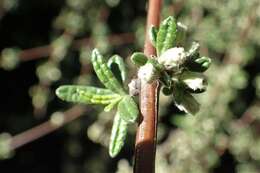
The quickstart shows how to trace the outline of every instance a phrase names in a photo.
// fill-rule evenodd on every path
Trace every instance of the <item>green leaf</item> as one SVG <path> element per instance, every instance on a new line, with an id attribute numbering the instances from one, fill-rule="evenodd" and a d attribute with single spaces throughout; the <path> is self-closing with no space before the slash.
<path id="1" fill-rule="evenodd" d="M 141 66 L 145 65 L 148 59 L 146 55 L 144 53 L 140 52 L 135 52 L 131 57 L 131 59 L 132 63 L 136 65 L 137 66 Z"/>
<path id="2" fill-rule="evenodd" d="M 199 56 L 199 52 L 200 46 L 198 42 L 192 42 L 192 44 L 186 56 L 189 58 L 187 59 L 193 60 L 197 59 Z"/>
<path id="3" fill-rule="evenodd" d="M 163 73 L 162 71 L 162 76 L 160 78 L 160 82 L 161 82 L 168 88 L 172 88 L 173 81 L 170 75 L 165 71 Z"/>
<path id="4" fill-rule="evenodd" d="M 181 46 L 184 44 L 185 38 L 186 38 L 187 26 L 179 22 L 177 22 L 177 32 L 176 45 Z"/>
<path id="5" fill-rule="evenodd" d="M 111 103 L 107 105 L 104 109 L 105 112 L 108 112 L 114 108 L 122 98 L 123 97 L 117 97 L 119 98 L 115 99 L 114 100 L 110 102 Z"/>
<path id="6" fill-rule="evenodd" d="M 205 71 L 210 67 L 211 63 L 211 59 L 207 57 L 200 57 L 196 59 L 197 60 L 191 61 L 191 62 L 187 64 L 187 68 L 192 71 L 197 72 L 203 72 Z"/>
<path id="7" fill-rule="evenodd" d="M 182 111 L 184 111 L 189 114 L 194 115 L 199 111 L 200 105 L 194 97 L 182 88 L 182 86 L 178 86 L 176 85 L 174 86 L 173 95 L 173 99 L 176 106 Z"/>
<path id="8" fill-rule="evenodd" d="M 108 67 L 106 63 L 104 61 L 103 57 L 96 48 L 92 52 L 92 63 L 95 71 L 97 75 L 100 80 L 104 85 L 107 88 L 113 91 L 122 95 L 126 93 L 125 92 L 122 86 L 118 80 L 115 77 L 112 72 Z"/>
<path id="9" fill-rule="evenodd" d="M 154 45 L 152 46 L 156 46 L 157 36 L 158 32 L 158 28 L 154 27 L 156 26 L 151 26 L 151 28 L 149 30 L 149 37 L 151 41 L 151 43 Z"/>
<path id="10" fill-rule="evenodd" d="M 127 75 L 125 64 L 123 58 L 118 55 L 115 55 L 113 56 L 109 59 L 107 63 L 109 68 L 112 70 L 113 69 L 113 65 L 115 64 L 119 67 L 118 68 L 120 71 L 121 80 L 124 82 L 125 82 Z"/>
<path id="11" fill-rule="evenodd" d="M 107 89 L 98 88 L 94 87 L 87 86 L 67 85 L 66 85 L 59 87 L 56 91 L 56 95 L 61 99 L 65 101 L 77 103 L 92 104 L 109 104 L 115 100 L 119 99 L 121 96 Z"/>
<path id="12" fill-rule="evenodd" d="M 118 112 L 117 112 L 114 118 L 114 120 L 111 134 L 110 138 L 109 151 L 109 155 L 113 158 L 120 152 L 124 144 L 127 133 L 127 122 L 123 120 L 120 116 Z"/>
<path id="13" fill-rule="evenodd" d="M 159 29 L 157 36 L 157 40 L 156 44 L 157 54 L 159 56 L 168 49 L 175 47 L 176 43 L 177 33 L 177 25 L 175 19 L 171 16 L 162 21 L 162 22 Z"/>
<path id="14" fill-rule="evenodd" d="M 131 96 L 127 95 L 126 97 L 125 95 L 119 103 L 118 106 L 118 113 L 119 113 L 121 118 L 125 120 L 126 122 L 131 123 L 135 122 L 138 116 L 139 112 L 137 105 Z"/>
<path id="15" fill-rule="evenodd" d="M 203 57 L 205 56 L 201 57 L 195 60 L 196 63 L 201 64 L 201 66 L 207 69 L 210 67 L 211 63 L 211 59 L 208 57 Z"/>
<path id="16" fill-rule="evenodd" d="M 199 50 L 200 46 L 198 42 L 193 42 L 190 49 L 189 50 L 186 56 L 187 56 L 187 62 L 186 60 L 185 65 L 188 69 L 188 70 L 196 72 L 203 72 L 207 70 L 210 67 L 211 63 L 211 59 L 207 57 L 200 57 Z"/>

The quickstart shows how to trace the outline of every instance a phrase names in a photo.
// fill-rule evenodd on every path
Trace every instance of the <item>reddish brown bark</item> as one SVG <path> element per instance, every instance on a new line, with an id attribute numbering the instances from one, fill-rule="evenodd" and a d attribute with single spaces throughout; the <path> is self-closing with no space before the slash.
<path id="1" fill-rule="evenodd" d="M 135 152 L 135 158 L 134 173 L 155 173 L 155 160 L 156 146 L 157 124 L 157 119 L 158 109 L 157 105 L 158 93 L 158 89 L 159 85 L 158 82 L 155 82 L 151 84 L 141 84 L 140 101 L 140 108 L 141 114 L 140 118 L 136 137 Z M 150 25 L 158 26 L 160 19 L 160 15 L 162 0 L 149 0 L 149 4 L 147 20 L 146 31 L 152 26 Z M 156 50 L 152 45 L 149 39 L 148 32 L 146 32 L 146 36 L 144 48 L 144 53 L 148 56 L 156 54 Z"/>
<path id="2" fill-rule="evenodd" d="M 12 137 L 10 143 L 10 149 L 13 150 L 33 141 L 50 133 L 58 129 L 64 125 L 76 119 L 82 115 L 86 110 L 86 109 L 80 106 L 75 106 L 71 108 L 63 113 L 64 115 L 63 123 L 58 126 L 52 123 L 51 120 L 45 122 L 35 127 L 23 132 L 22 133 Z"/>

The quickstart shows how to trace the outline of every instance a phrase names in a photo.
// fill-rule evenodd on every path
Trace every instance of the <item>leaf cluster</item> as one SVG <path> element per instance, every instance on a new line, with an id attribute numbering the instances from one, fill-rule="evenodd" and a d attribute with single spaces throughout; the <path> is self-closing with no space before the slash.
<path id="1" fill-rule="evenodd" d="M 91 86 L 69 85 L 60 86 L 56 91 L 56 95 L 60 98 L 65 101 L 77 103 L 90 104 L 97 104 L 106 105 L 104 109 L 105 112 L 111 111 L 115 107 L 117 106 L 117 111 L 114 119 L 111 136 L 110 140 L 109 153 L 111 157 L 115 157 L 120 151 L 124 144 L 125 139 L 127 134 L 127 130 L 128 124 L 135 122 L 138 116 L 139 112 L 137 105 L 131 96 L 125 91 L 124 87 L 116 77 L 116 76 L 111 69 L 113 65 L 116 65 L 120 71 L 120 78 L 124 83 L 126 79 L 126 69 L 123 60 L 120 56 L 116 55 L 112 56 L 106 63 L 104 58 L 98 50 L 94 49 L 92 53 L 91 61 L 97 76 L 105 88 L 99 88 Z"/>
<path id="2" fill-rule="evenodd" d="M 204 92 L 206 89 L 207 83 L 207 79 L 202 73 L 208 69 L 211 63 L 211 58 L 200 56 L 199 49 L 199 43 L 193 42 L 189 50 L 184 52 L 182 45 L 187 27 L 180 23 L 177 23 L 175 19 L 171 16 L 163 20 L 159 28 L 151 27 L 149 34 L 151 41 L 156 48 L 158 58 L 154 57 L 149 58 L 141 52 L 134 53 L 131 58 L 134 64 L 140 67 L 139 72 L 139 78 L 143 79 L 143 81 L 149 83 L 157 79 L 163 84 L 162 90 L 165 95 L 172 95 L 175 104 L 179 109 L 191 114 L 196 114 L 199 110 L 199 104 L 191 94 L 196 94 Z"/>

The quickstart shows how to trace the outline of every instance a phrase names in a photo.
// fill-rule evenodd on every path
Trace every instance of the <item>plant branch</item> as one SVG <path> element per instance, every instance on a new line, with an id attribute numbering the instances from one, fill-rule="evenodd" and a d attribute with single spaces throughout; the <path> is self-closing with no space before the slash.
<path id="1" fill-rule="evenodd" d="M 24 145 L 33 141 L 50 133 L 56 130 L 66 124 L 74 120 L 82 115 L 86 110 L 86 109 L 80 106 L 75 106 L 71 108 L 63 113 L 62 117 L 62 121 L 60 123 L 56 123 L 51 119 L 35 127 L 21 133 L 11 138 L 10 147 L 11 150 L 14 150 Z"/>
<path id="2" fill-rule="evenodd" d="M 20 52 L 19 57 L 21 61 L 28 61 L 45 57 L 47 57 L 51 54 L 52 50 L 52 49 L 51 45 L 44 45 L 46 46 L 42 46 L 34 48 L 24 50 Z M 119 34 L 113 34 L 107 37 L 110 44 L 115 45 L 119 45 L 123 44 L 132 43 L 135 39 L 135 37 L 133 33 L 123 33 Z M 75 40 L 72 45 L 73 50 L 74 49 L 78 49 L 85 45 L 93 42 L 94 41 L 90 38 L 82 38 L 84 39 Z"/>
<path id="3" fill-rule="evenodd" d="M 135 158 L 134 173 L 155 173 L 155 161 L 156 145 L 157 125 L 157 121 L 158 107 L 157 103 L 159 82 L 155 82 L 151 84 L 141 84 L 140 101 L 140 108 L 141 114 L 137 131 L 135 149 Z M 154 47 L 153 47 L 149 38 L 147 30 L 153 25 L 155 26 L 159 26 L 161 6 L 163 0 L 149 0 L 148 14 L 147 18 L 146 31 L 146 37 L 144 47 L 144 52 L 148 57 L 157 53 Z"/>

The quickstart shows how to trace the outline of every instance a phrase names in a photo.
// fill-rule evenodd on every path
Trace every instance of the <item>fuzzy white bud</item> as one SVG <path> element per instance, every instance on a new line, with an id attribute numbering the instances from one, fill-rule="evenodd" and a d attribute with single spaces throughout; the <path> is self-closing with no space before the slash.
<path id="1" fill-rule="evenodd" d="M 139 94 L 141 82 L 140 79 L 136 78 L 138 79 L 132 79 L 131 81 L 128 85 L 129 90 L 129 94 L 132 96 L 135 96 Z"/>
<path id="2" fill-rule="evenodd" d="M 198 90 L 203 91 L 205 91 L 207 86 L 207 82 L 206 78 L 203 74 L 194 72 L 185 72 L 180 76 L 180 80 L 184 83 L 191 89 L 194 91 Z"/>
<path id="3" fill-rule="evenodd" d="M 205 90 L 206 88 L 206 83 L 203 81 L 206 81 L 202 78 L 196 78 L 192 79 L 188 79 L 184 80 L 184 83 L 188 85 L 191 89 L 195 91 L 195 90 L 199 89 L 200 90 Z"/>
<path id="4" fill-rule="evenodd" d="M 183 47 L 176 47 L 169 49 L 164 52 L 158 59 L 158 62 L 163 65 L 168 70 L 174 70 L 174 71 L 178 70 L 180 65 L 181 65 L 185 62 L 186 56 L 185 52 Z"/>
<path id="5" fill-rule="evenodd" d="M 154 66 L 152 65 L 154 64 L 148 63 L 147 63 L 143 66 L 141 66 L 138 72 L 138 78 L 147 83 L 152 82 L 152 80 L 156 79 L 157 75 L 157 72 Z"/>

